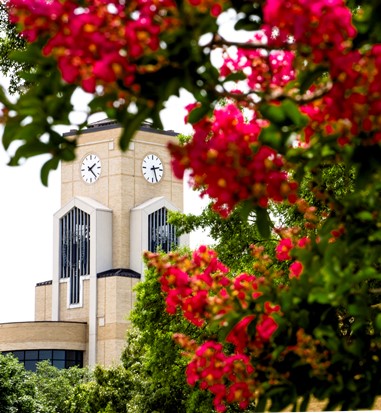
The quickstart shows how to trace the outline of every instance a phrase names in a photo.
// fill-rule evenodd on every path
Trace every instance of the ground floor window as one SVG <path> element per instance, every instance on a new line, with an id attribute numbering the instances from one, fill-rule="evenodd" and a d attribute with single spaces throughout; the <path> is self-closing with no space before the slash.
<path id="1" fill-rule="evenodd" d="M 73 350 L 45 350 L 19 350 L 3 352 L 2 354 L 6 354 L 11 353 L 23 363 L 26 369 L 32 371 L 36 371 L 36 364 L 41 361 L 48 360 L 54 366 L 60 369 L 73 367 L 74 366 L 83 367 L 83 351 Z"/>

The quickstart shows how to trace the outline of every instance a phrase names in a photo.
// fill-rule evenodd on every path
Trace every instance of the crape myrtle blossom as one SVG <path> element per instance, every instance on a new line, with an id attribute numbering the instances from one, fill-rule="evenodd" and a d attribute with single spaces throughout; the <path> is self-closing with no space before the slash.
<path id="1" fill-rule="evenodd" d="M 280 202 L 287 199 L 291 202 L 295 202 L 297 198 L 296 194 L 297 184 L 288 178 L 288 174 L 284 169 L 284 159 L 275 150 L 259 142 L 258 137 L 264 121 L 255 117 L 246 122 L 242 112 L 233 104 L 228 104 L 220 109 L 215 109 L 212 119 L 204 119 L 193 125 L 195 132 L 192 141 L 183 146 L 170 144 L 169 148 L 172 155 L 172 164 L 174 173 L 178 178 L 182 178 L 186 169 L 190 169 L 194 187 L 215 200 L 214 209 L 224 216 L 228 215 L 240 201 L 249 200 L 262 207 L 267 207 L 269 200 Z M 195 107 L 191 106 L 190 111 Z"/>
<path id="2" fill-rule="evenodd" d="M 249 348 L 259 354 L 266 349 L 278 327 L 274 315 L 281 316 L 281 309 L 279 305 L 261 299 L 263 295 L 262 288 L 269 284 L 263 276 L 256 276 L 244 273 L 232 278 L 228 276 L 228 269 L 220 263 L 215 252 L 202 245 L 191 256 L 172 253 L 166 255 L 146 253 L 150 266 L 155 266 L 160 276 L 160 281 L 167 305 L 167 310 L 171 315 L 180 310 L 189 321 L 199 327 L 212 323 L 222 326 L 227 325 L 231 314 L 240 307 L 248 313 L 231 328 L 226 337 L 226 342 L 231 344 L 234 349 L 233 354 L 228 354 L 221 343 L 209 341 L 199 345 L 182 334 L 176 334 L 174 338 L 184 349 L 191 359 L 186 371 L 188 383 L 192 385 L 198 384 L 201 388 L 210 390 L 215 396 L 214 404 L 217 411 L 226 411 L 225 403 L 237 402 L 243 409 L 254 399 L 258 388 L 254 373 L 255 369 L 246 353 Z M 249 310 L 253 305 L 249 303 L 256 303 L 255 312 Z M 260 254 L 259 250 L 254 252 Z"/>

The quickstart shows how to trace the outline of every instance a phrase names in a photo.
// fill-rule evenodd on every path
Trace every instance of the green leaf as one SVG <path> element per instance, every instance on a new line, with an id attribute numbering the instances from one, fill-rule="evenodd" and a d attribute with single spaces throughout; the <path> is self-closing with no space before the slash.
<path id="1" fill-rule="evenodd" d="M 246 79 L 246 75 L 241 71 L 239 72 L 237 72 L 229 74 L 224 80 L 224 83 L 227 82 L 231 81 L 235 82 L 244 80 Z"/>
<path id="2" fill-rule="evenodd" d="M 381 230 L 377 231 L 370 235 L 368 239 L 372 242 L 377 241 L 381 241 Z"/>
<path id="3" fill-rule="evenodd" d="M 24 158 L 26 159 L 34 156 L 41 155 L 47 153 L 48 144 L 41 142 L 37 140 L 34 140 L 34 141 L 26 143 L 18 148 L 9 163 L 9 165 L 14 166 L 18 165 L 19 161 L 19 160 Z"/>
<path id="4" fill-rule="evenodd" d="M 211 108 L 207 105 L 203 104 L 203 105 L 197 107 L 192 110 L 189 115 L 188 118 L 189 123 L 194 124 L 201 120 L 205 115 L 207 115 L 210 109 Z"/>
<path id="5" fill-rule="evenodd" d="M 256 219 L 256 224 L 259 232 L 261 236 L 265 239 L 269 239 L 271 234 L 271 229 L 272 223 L 267 209 L 259 207 L 255 207 Z"/>
<path id="6" fill-rule="evenodd" d="M 286 120 L 286 115 L 282 106 L 281 105 L 269 104 L 265 103 L 265 104 L 260 105 L 259 109 L 262 115 L 272 123 L 279 124 L 283 124 Z"/>
<path id="7" fill-rule="evenodd" d="M 282 103 L 281 106 L 284 112 L 288 119 L 290 119 L 294 125 L 300 128 L 300 127 L 304 127 L 308 122 L 308 117 L 304 115 L 300 112 L 299 106 L 294 102 L 289 99 L 285 99 Z"/>
<path id="8" fill-rule="evenodd" d="M 378 314 L 377 315 L 375 319 L 375 328 L 379 331 L 381 331 L 381 315 L 380 313 Z"/>
<path id="9" fill-rule="evenodd" d="M 55 170 L 56 170 L 59 164 L 59 159 L 57 158 L 53 158 L 49 160 L 42 166 L 40 174 L 42 184 L 45 186 L 48 186 L 48 178 L 50 171 Z"/>
<path id="10" fill-rule="evenodd" d="M 311 85 L 325 73 L 327 73 L 327 68 L 323 66 L 318 66 L 311 71 L 302 71 L 300 77 L 299 76 L 300 86 L 300 93 L 303 94 L 309 89 Z"/>
<path id="11" fill-rule="evenodd" d="M 315 288 L 309 293 L 308 300 L 311 303 L 316 302 L 320 304 L 327 304 L 331 302 L 331 300 L 328 293 L 325 289 L 321 288 Z"/>
<path id="12" fill-rule="evenodd" d="M 262 395 L 259 399 L 255 409 L 256 412 L 265 412 L 266 410 L 267 398 L 263 396 Z"/>
<path id="13" fill-rule="evenodd" d="M 374 219 L 373 214 L 369 211 L 365 211 L 365 210 L 356 214 L 356 218 L 360 220 L 361 221 L 373 221 Z"/>
<path id="14" fill-rule="evenodd" d="M 302 412 L 306 412 L 307 410 L 308 405 L 310 401 L 310 393 L 307 393 L 303 398 L 301 403 L 299 411 Z"/>
<path id="15" fill-rule="evenodd" d="M 284 144 L 288 137 L 288 135 L 283 134 L 276 124 L 270 124 L 269 126 L 262 128 L 260 134 L 259 138 L 260 142 L 273 148 L 277 150 L 278 152 L 283 153 Z"/>

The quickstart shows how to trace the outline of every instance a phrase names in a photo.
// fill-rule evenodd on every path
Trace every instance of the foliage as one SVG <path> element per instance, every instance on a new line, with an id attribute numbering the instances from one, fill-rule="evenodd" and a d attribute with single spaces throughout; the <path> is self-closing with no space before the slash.
<path id="1" fill-rule="evenodd" d="M 36 396 L 36 391 L 30 379 L 30 375 L 19 362 L 16 358 L 9 354 L 5 356 L 0 354 L 0 413 L 11 413 L 15 412 L 24 413 L 33 413 L 38 411 L 38 403 L 35 398 Z"/>
<path id="2" fill-rule="evenodd" d="M 0 3 L 0 73 L 9 79 L 10 83 L 8 91 L 12 94 L 22 91 L 24 83 L 18 75 L 17 73 L 21 70 L 30 68 L 27 63 L 20 63 L 10 58 L 12 52 L 16 50 L 23 50 L 25 47 L 25 40 L 19 33 L 14 25 L 10 23 L 8 16 L 7 3 L 5 0 Z"/>
<path id="3" fill-rule="evenodd" d="M 178 212 L 171 212 L 169 220 L 175 226 L 179 235 L 189 233 L 200 229 L 207 230 L 212 240 L 212 246 L 218 254 L 221 261 L 228 265 L 232 272 L 251 271 L 253 262 L 250 246 L 255 243 L 269 244 L 275 246 L 276 240 L 263 239 L 258 232 L 254 216 L 247 217 L 243 214 L 241 208 L 236 208 L 227 218 L 223 218 L 218 214 L 212 210 L 210 204 L 200 215 L 186 214 Z"/>
<path id="4" fill-rule="evenodd" d="M 132 331 L 128 333 L 127 345 L 122 357 L 125 368 L 138 378 L 133 397 L 128 404 L 132 412 L 156 412 L 183 411 L 188 413 L 197 412 L 210 412 L 212 408 L 212 399 L 204 392 L 194 390 L 186 385 L 185 369 L 187 363 L 181 354 L 182 350 L 172 339 L 173 334 L 178 331 L 183 331 L 193 336 L 200 336 L 200 331 L 187 321 L 179 314 L 172 316 L 165 312 L 165 301 L 160 289 L 160 285 L 157 279 L 157 272 L 151 269 L 146 272 L 144 282 L 139 283 L 136 288 L 137 298 L 135 306 L 131 316 L 131 320 L 134 327 Z"/>
<path id="5" fill-rule="evenodd" d="M 64 412 L 77 413 L 89 412 L 108 413 L 119 413 L 128 412 L 127 405 L 129 398 L 130 400 L 132 376 L 123 366 L 114 366 L 109 368 L 105 368 L 97 365 L 93 373 L 92 380 L 80 383 L 75 386 L 67 403 L 67 410 Z"/>
<path id="6" fill-rule="evenodd" d="M 181 313 L 193 326 L 188 335 L 177 335 L 177 343 L 183 347 L 190 359 L 186 371 L 188 384 L 210 390 L 215 408 L 222 412 L 232 403 L 244 408 L 254 401 L 259 412 L 269 403 L 274 412 L 291 407 L 304 410 L 311 396 L 327 401 L 327 410 L 369 408 L 380 393 L 381 319 L 379 308 L 381 240 L 380 189 L 381 121 L 381 46 L 380 1 L 351 0 L 268 0 L 253 2 L 230 0 L 100 0 L 77 2 L 70 0 L 12 0 L 11 17 L 28 41 L 27 50 L 11 55 L 15 62 L 33 65 L 34 71 L 19 74 L 33 85 L 13 104 L 2 95 L 3 144 L 6 149 L 15 141 L 19 144 L 11 163 L 46 152 L 52 157 L 42 168 L 43 183 L 60 160 L 73 160 L 77 144 L 56 133 L 57 124 L 69 124 L 73 93 L 79 88 L 93 94 L 88 113 L 104 111 L 123 126 L 119 144 L 124 149 L 143 120 L 150 117 L 156 127 L 161 125 L 159 114 L 166 100 L 184 88 L 194 96 L 196 102 L 188 107 L 187 121 L 193 125 L 193 139 L 169 147 L 174 174 L 181 179 L 189 169 L 194 188 L 211 197 L 213 210 L 225 218 L 241 207 L 245 217 L 255 216 L 257 231 L 262 239 L 280 238 L 272 254 L 267 254 L 261 246 L 253 246 L 253 270 L 232 279 L 214 251 L 203 247 L 192 254 L 149 255 L 151 264 L 159 273 L 168 312 Z M 277 203 L 299 218 L 298 227 L 272 226 L 270 210 Z M 157 401 L 173 387 L 160 370 L 160 361 L 149 348 L 146 374 L 162 375 L 163 383 Z M 236 16 L 235 30 L 247 29 L 248 42 L 229 37 L 218 26 L 226 15 Z M 211 337 L 203 332 L 225 331 Z M 154 337 L 165 347 L 164 337 Z"/>
<path id="7" fill-rule="evenodd" d="M 67 369 L 59 369 L 53 366 L 48 361 L 44 361 L 37 364 L 37 368 L 36 373 L 32 374 L 30 379 L 36 390 L 36 398 L 38 399 L 41 406 L 39 411 L 42 413 L 69 413 L 68 402 L 73 395 L 73 388 L 81 383 L 89 381 L 92 374 L 85 368 L 74 367 Z"/>
<path id="8" fill-rule="evenodd" d="M 208 336 L 214 336 L 217 332 L 212 332 L 205 329 L 201 331 L 182 317 L 180 313 L 170 315 L 165 310 L 165 300 L 160 288 L 157 272 L 152 268 L 145 273 L 145 280 L 137 285 L 137 301 L 131 316 L 133 327 L 127 334 L 127 344 L 122 357 L 123 365 L 133 378 L 134 384 L 132 395 L 128 403 L 128 411 L 137 413 L 152 412 L 162 413 L 180 411 L 188 413 L 208 413 L 214 410 L 211 395 L 200 389 L 189 387 L 186 382 L 185 370 L 187 365 L 187 360 L 183 357 L 182 350 L 173 340 L 173 333 L 184 332 L 199 341 Z M 232 413 L 238 411 L 233 405 L 228 411 Z"/>

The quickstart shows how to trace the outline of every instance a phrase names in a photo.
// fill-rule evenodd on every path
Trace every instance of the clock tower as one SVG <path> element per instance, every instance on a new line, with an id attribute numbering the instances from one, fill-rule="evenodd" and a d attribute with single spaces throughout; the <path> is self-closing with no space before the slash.
<path id="1" fill-rule="evenodd" d="M 125 341 L 125 334 L 129 324 L 128 317 L 135 300 L 134 285 L 144 278 L 143 250 L 169 250 L 180 243 L 186 243 L 186 239 L 179 240 L 174 229 L 167 221 L 168 210 L 182 211 L 183 207 L 183 182 L 173 176 L 170 165 L 170 157 L 166 148 L 168 141 L 177 141 L 176 133 L 155 130 L 148 125 L 142 125 L 125 153 L 120 150 L 118 144 L 120 129 L 119 124 L 106 120 L 92 124 L 78 136 L 75 130 L 65 135 L 78 141 L 77 160 L 61 165 L 61 208 L 54 216 L 54 265 L 52 282 L 38 284 L 36 288 L 36 321 L 49 321 L 59 323 L 86 323 L 83 363 L 93 365 L 98 364 L 108 365 L 119 360 Z"/>

